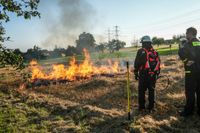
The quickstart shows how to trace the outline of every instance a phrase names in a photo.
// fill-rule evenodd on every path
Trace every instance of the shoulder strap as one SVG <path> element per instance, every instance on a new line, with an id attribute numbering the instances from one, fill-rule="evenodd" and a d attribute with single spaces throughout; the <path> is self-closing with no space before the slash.
<path id="1" fill-rule="evenodd" d="M 150 68 L 149 61 L 149 53 L 147 49 L 143 48 L 143 49 L 146 53 L 146 62 L 144 67 L 145 69 L 149 69 Z"/>
<path id="2" fill-rule="evenodd" d="M 146 59 L 149 59 L 149 54 L 147 49 L 145 48 L 142 49 L 145 51 L 146 55 Z"/>
<path id="3" fill-rule="evenodd" d="M 143 49 L 146 53 L 146 61 L 147 59 L 145 66 L 146 69 L 149 69 L 150 68 L 149 59 L 149 51 L 151 51 L 157 56 L 156 59 L 157 63 L 155 68 L 154 71 L 159 71 L 160 69 L 160 64 L 159 57 L 157 51 L 152 48 L 148 50 L 144 48 Z"/>

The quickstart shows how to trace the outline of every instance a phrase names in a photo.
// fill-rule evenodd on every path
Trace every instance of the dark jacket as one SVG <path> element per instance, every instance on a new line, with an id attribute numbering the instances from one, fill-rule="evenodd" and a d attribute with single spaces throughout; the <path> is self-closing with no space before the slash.
<path id="1" fill-rule="evenodd" d="M 184 45 L 184 47 L 179 49 L 178 53 L 181 59 L 184 63 L 184 65 L 185 71 L 193 73 L 200 72 L 200 43 L 198 39 L 197 38 L 193 38 L 195 39 L 192 39 L 192 41 L 188 42 Z M 195 62 L 191 65 L 189 66 L 186 64 L 190 61 L 194 61 Z"/>

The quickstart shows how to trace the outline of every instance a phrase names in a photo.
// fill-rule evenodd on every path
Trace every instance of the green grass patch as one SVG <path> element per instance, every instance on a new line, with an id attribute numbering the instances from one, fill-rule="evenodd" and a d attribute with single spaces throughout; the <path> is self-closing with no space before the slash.
<path id="1" fill-rule="evenodd" d="M 33 116 L 29 117 L 28 114 L 31 112 L 27 112 L 23 113 L 21 110 L 10 105 L 10 106 L 5 107 L 0 109 L 0 132 L 35 132 L 48 132 L 48 128 L 50 123 L 49 123 L 45 121 L 40 121 L 41 117 L 42 116 Z M 44 111 L 42 110 L 38 110 L 38 112 L 40 111 Z"/>
<path id="2" fill-rule="evenodd" d="M 70 61 L 72 57 L 70 56 L 66 57 L 54 58 L 50 59 L 38 60 L 38 63 L 43 65 L 48 64 L 56 64 L 69 63 L 69 61 Z M 81 61 L 84 60 L 85 56 L 84 58 L 84 55 L 76 55 L 75 57 L 77 61 Z M 28 64 L 27 62 L 26 64 Z"/>
<path id="3" fill-rule="evenodd" d="M 51 123 L 46 119 L 44 119 L 49 117 L 49 113 L 47 109 L 42 107 L 38 108 L 32 107 L 33 106 L 30 107 L 25 103 L 18 102 L 14 104 L 12 103 L 14 102 L 19 100 L 19 99 L 11 94 L 7 94 L 0 91 L 0 104 L 1 102 L 0 109 L 0 133 L 7 133 L 13 132 L 11 133 L 26 132 L 37 132 L 44 133 L 49 131 L 51 127 Z"/>
<path id="4" fill-rule="evenodd" d="M 0 111 L 0 132 L 18 132 L 21 128 L 22 125 L 27 122 L 27 118 L 26 118 L 25 114 L 24 114 L 20 112 L 15 108 L 12 108 L 12 106 L 6 106 L 8 107 L 1 108 Z"/>
<path id="5" fill-rule="evenodd" d="M 161 55 L 173 55 L 178 53 L 178 48 L 179 47 L 175 46 L 170 49 L 169 47 L 163 48 L 158 48 L 157 50 L 160 56 Z"/>
<path id="6" fill-rule="evenodd" d="M 109 53 L 96 53 L 92 54 L 92 59 L 96 60 L 97 59 L 110 59 L 117 58 L 115 59 L 120 58 L 128 58 L 126 57 L 130 58 L 134 57 L 136 53 L 137 52 L 129 51 L 117 51 L 119 52 Z"/>

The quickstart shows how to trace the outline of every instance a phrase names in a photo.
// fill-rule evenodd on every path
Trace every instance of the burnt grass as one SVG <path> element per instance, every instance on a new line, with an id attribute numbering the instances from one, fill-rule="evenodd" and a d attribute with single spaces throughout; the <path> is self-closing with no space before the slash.
<path id="1" fill-rule="evenodd" d="M 131 74 L 131 121 L 127 121 L 127 101 L 126 78 L 125 74 L 116 75 L 108 77 L 104 76 L 96 76 L 89 79 L 80 80 L 72 82 L 65 82 L 53 84 L 48 84 L 36 86 L 28 86 L 26 81 L 26 87 L 22 87 L 23 81 L 19 73 L 9 68 L 0 69 L 0 132 L 53 132 L 57 133 L 70 132 L 102 132 L 127 133 L 134 129 L 136 133 L 144 132 L 151 133 L 157 132 L 160 133 L 166 132 L 173 133 L 196 133 L 200 132 L 200 118 L 196 113 L 192 116 L 187 118 L 183 118 L 179 116 L 179 111 L 181 111 L 184 105 L 185 100 L 184 95 L 184 72 L 183 66 L 176 56 L 163 56 L 161 59 L 165 67 L 162 70 L 161 74 L 166 76 L 157 80 L 156 93 L 156 104 L 155 111 L 150 113 L 146 112 L 140 113 L 137 110 L 137 83 L 134 79 L 133 74 Z M 169 79 L 169 85 L 166 89 L 167 83 L 167 76 Z"/>

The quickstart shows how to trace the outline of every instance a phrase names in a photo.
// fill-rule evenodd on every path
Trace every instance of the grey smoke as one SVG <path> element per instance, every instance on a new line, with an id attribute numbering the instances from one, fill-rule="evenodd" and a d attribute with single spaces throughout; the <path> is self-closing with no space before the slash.
<path id="1" fill-rule="evenodd" d="M 53 14 L 52 16 L 50 12 L 45 18 L 47 24 L 45 24 L 47 29 L 48 29 L 48 37 L 44 40 L 45 41 L 41 44 L 46 47 L 53 47 L 56 45 L 62 47 L 66 47 L 69 45 L 73 45 L 75 44 L 75 40 L 77 39 L 79 34 L 83 32 L 88 32 L 93 28 L 93 24 L 94 24 L 96 20 L 95 15 L 96 13 L 92 6 L 85 0 L 58 0 L 57 7 L 58 8 L 53 11 L 57 12 L 58 16 L 53 18 Z M 56 18 L 58 20 L 53 20 Z M 52 2 L 50 1 L 48 0 L 48 2 Z"/>

